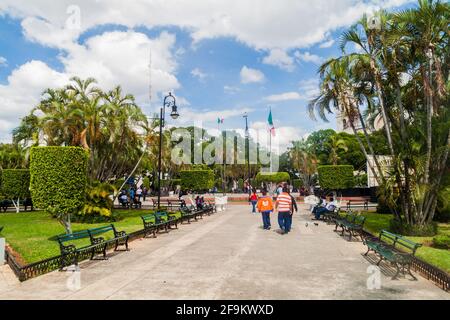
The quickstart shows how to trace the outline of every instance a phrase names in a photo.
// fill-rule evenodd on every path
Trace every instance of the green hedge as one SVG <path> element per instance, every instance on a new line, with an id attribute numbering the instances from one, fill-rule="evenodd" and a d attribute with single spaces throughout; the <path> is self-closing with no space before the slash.
<path id="1" fill-rule="evenodd" d="M 78 147 L 32 147 L 30 155 L 30 167 L 31 179 L 30 188 L 33 201 L 35 206 L 48 212 L 55 216 L 59 217 L 77 212 L 83 208 L 85 201 L 87 182 L 88 153 L 82 148 Z"/>
<path id="2" fill-rule="evenodd" d="M 214 184 L 214 170 L 192 170 L 188 171 L 180 171 L 181 185 L 182 189 L 186 190 L 201 191 L 205 191 L 213 188 Z"/>
<path id="3" fill-rule="evenodd" d="M 0 193 L 7 199 L 24 199 L 30 197 L 30 189 L 29 191 L 30 183 L 30 171 L 26 169 L 5 169 L 0 172 L 0 185 L 1 189 Z"/>
<path id="4" fill-rule="evenodd" d="M 323 189 L 338 190 L 350 188 L 354 187 L 355 184 L 353 172 L 354 170 L 353 166 L 349 165 L 337 165 L 335 166 L 332 165 L 328 166 L 318 166 L 319 181 L 320 187 Z"/>
<path id="5" fill-rule="evenodd" d="M 270 182 L 275 183 L 285 182 L 290 181 L 290 177 L 289 173 L 285 172 L 277 172 L 275 173 L 268 173 L 262 174 L 264 173 L 258 173 L 256 176 L 256 182 L 259 184 L 263 182 L 270 183 Z"/>

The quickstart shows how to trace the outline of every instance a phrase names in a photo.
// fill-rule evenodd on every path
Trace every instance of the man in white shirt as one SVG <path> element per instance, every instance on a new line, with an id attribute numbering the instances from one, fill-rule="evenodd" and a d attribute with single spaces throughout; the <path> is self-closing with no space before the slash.
<path id="1" fill-rule="evenodd" d="M 319 220 L 321 215 L 325 215 L 325 214 L 334 212 L 337 206 L 333 198 L 330 198 L 330 202 L 328 203 L 327 204 L 325 200 L 324 202 L 324 206 L 318 207 L 316 207 L 313 211 L 314 216 L 315 214 L 315 219 L 318 220 Z"/>

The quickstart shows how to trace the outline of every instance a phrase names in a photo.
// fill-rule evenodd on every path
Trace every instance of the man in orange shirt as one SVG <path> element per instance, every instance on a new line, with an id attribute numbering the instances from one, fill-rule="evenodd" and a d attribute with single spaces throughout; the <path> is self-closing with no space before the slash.
<path id="1" fill-rule="evenodd" d="M 263 226 L 264 230 L 270 230 L 271 228 L 270 215 L 273 211 L 274 207 L 272 198 L 269 196 L 267 196 L 267 190 L 264 189 L 262 192 L 262 197 L 259 198 L 257 204 L 258 211 L 262 214 Z"/>

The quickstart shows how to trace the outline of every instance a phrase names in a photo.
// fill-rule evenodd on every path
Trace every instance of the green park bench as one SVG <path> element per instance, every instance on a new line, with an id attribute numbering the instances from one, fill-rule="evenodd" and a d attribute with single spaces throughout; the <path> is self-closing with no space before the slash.
<path id="1" fill-rule="evenodd" d="M 348 213 L 343 216 L 337 216 L 334 221 L 335 225 L 335 231 L 338 231 L 338 227 L 339 228 L 343 229 L 341 231 L 343 235 L 344 231 L 344 224 L 351 223 L 353 223 L 356 217 L 356 216 L 353 212 L 349 211 L 349 213 Z"/>
<path id="2" fill-rule="evenodd" d="M 337 218 L 338 220 L 341 216 L 340 215 L 340 208 L 336 207 L 334 211 L 332 212 L 325 213 L 323 216 L 323 220 L 328 224 L 336 223 L 335 222 Z"/>
<path id="3" fill-rule="evenodd" d="M 172 226 L 175 226 L 175 228 L 178 228 L 178 220 L 176 214 L 169 214 L 168 212 L 164 211 L 157 211 L 156 213 L 155 211 L 155 216 L 161 221 L 165 222 L 167 226 L 167 227 L 166 232 L 167 230 L 167 229 L 171 229 Z"/>
<path id="4" fill-rule="evenodd" d="M 343 217 L 335 217 L 335 232 L 340 226 L 341 230 L 341 235 L 344 236 L 345 232 L 349 232 L 349 240 L 355 236 L 359 236 L 362 240 L 363 236 L 363 227 L 367 217 L 350 213 Z"/>
<path id="5" fill-rule="evenodd" d="M 374 251 L 381 259 L 377 262 L 378 266 L 384 259 L 396 267 L 397 272 L 391 279 L 396 279 L 401 271 L 406 275 L 406 271 L 416 280 L 418 279 L 412 274 L 410 269 L 413 258 L 418 248 L 422 247 L 422 244 L 417 243 L 399 235 L 391 233 L 385 230 L 382 230 L 378 238 L 373 237 L 371 238 L 365 237 L 364 242 L 368 248 L 367 252 L 365 254 L 366 257 L 370 251 Z"/>
<path id="6" fill-rule="evenodd" d="M 103 254 L 103 258 L 106 259 L 106 251 L 109 243 L 115 243 L 115 252 L 119 246 L 124 245 L 128 251 L 128 234 L 124 231 L 117 231 L 113 224 L 106 226 L 84 230 L 71 233 L 72 234 L 61 235 L 57 237 L 60 248 L 62 258 L 61 261 L 61 265 L 60 269 L 62 270 L 65 266 L 73 264 L 78 265 L 80 254 L 84 252 L 90 252 L 90 260 L 94 259 L 95 255 L 99 253 Z M 113 238 L 108 240 L 103 237 L 99 237 L 100 234 L 104 234 L 108 232 L 113 232 Z M 77 247 L 74 242 L 84 239 L 89 239 L 89 243 L 79 241 L 80 246 Z"/>
<path id="7" fill-rule="evenodd" d="M 180 210 L 182 218 L 182 222 L 186 220 L 189 224 L 191 220 L 191 219 L 195 219 L 197 222 L 199 214 L 200 215 L 202 215 L 202 211 L 197 211 L 195 207 L 191 205 L 192 206 L 187 206 L 180 208 Z"/>
<path id="8" fill-rule="evenodd" d="M 156 238 L 156 233 L 162 228 L 164 228 L 167 232 L 167 222 L 162 220 L 159 218 L 153 213 L 141 216 L 142 222 L 143 220 L 144 230 L 144 239 L 148 234 L 152 233 L 154 238 Z"/>
<path id="9" fill-rule="evenodd" d="M 208 202 L 205 203 L 203 208 L 206 214 L 209 215 L 213 214 L 213 213 L 217 212 L 215 204 L 213 204 L 208 201 Z"/>
<path id="10" fill-rule="evenodd" d="M 357 217 L 356 215 L 352 222 L 347 221 L 343 221 L 342 224 L 343 231 L 343 235 L 345 231 L 349 233 L 349 240 L 351 240 L 352 236 L 354 237 L 359 236 L 362 240 L 363 236 L 363 227 L 366 220 L 365 216 L 358 215 Z"/>

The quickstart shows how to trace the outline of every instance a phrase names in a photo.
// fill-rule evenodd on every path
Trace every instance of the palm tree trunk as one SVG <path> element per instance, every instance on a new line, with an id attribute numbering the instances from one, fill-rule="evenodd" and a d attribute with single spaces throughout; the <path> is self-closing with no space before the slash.
<path id="1" fill-rule="evenodd" d="M 370 140 L 370 139 L 365 122 L 360 111 L 359 105 L 356 103 L 352 103 L 353 107 L 357 110 L 365 138 L 367 144 L 370 151 L 374 158 L 374 161 L 378 171 L 379 177 L 381 177 L 381 182 L 379 179 L 372 168 L 371 169 L 379 185 L 380 185 L 385 182 L 385 178 L 376 154 L 375 153 L 373 146 Z M 369 160 L 367 157 L 365 158 Z"/>
<path id="2" fill-rule="evenodd" d="M 370 33 L 368 36 L 368 42 L 370 50 L 370 68 L 372 72 L 375 82 L 375 87 L 379 101 L 381 110 L 382 112 L 382 116 L 387 137 L 389 149 L 393 157 L 395 154 L 394 150 L 392 137 L 391 132 L 391 128 L 383 96 L 380 73 L 377 67 L 375 59 L 373 52 L 373 37 Z"/>
<path id="3" fill-rule="evenodd" d="M 425 86 L 425 94 L 427 94 L 427 134 L 427 150 L 425 170 L 424 179 L 424 183 L 427 184 L 429 183 L 429 175 L 431 162 L 432 150 L 432 128 L 433 106 L 433 101 L 432 78 L 432 62 L 433 58 L 432 53 L 429 58 L 429 64 L 428 79 L 425 79 L 425 81 L 428 80 L 428 90 Z"/>

